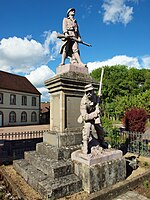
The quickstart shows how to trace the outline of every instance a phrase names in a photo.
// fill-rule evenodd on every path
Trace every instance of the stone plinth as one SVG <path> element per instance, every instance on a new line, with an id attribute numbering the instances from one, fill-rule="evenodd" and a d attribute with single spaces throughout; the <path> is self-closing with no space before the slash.
<path id="1" fill-rule="evenodd" d="M 92 83 L 96 89 L 98 87 L 98 83 L 93 81 L 89 74 L 87 73 L 87 69 L 86 67 L 80 67 L 75 65 L 64 65 L 57 68 L 61 69 L 58 74 L 52 78 L 46 81 L 45 80 L 45 84 L 48 89 L 51 96 L 50 97 L 50 131 L 60 132 L 73 131 L 77 128 L 81 128 L 82 126 L 83 125 L 78 123 L 77 120 L 80 115 L 80 101 L 84 94 L 84 88 L 86 84 Z M 78 69 L 82 68 L 82 73 L 80 72 L 81 70 Z"/>
<path id="2" fill-rule="evenodd" d="M 69 72 L 69 73 L 55 77 L 48 82 L 47 81 L 47 86 L 49 90 L 51 95 L 50 104 L 50 131 L 64 132 L 67 130 L 71 130 L 71 131 L 77 128 L 82 127 L 77 121 L 78 118 L 80 114 L 80 102 L 82 97 L 84 93 L 84 87 L 87 83 L 87 77 L 84 79 L 81 75 L 83 74 L 78 74 L 71 72 Z M 84 80 L 81 79 L 82 77 Z"/>
<path id="3" fill-rule="evenodd" d="M 74 161 L 80 162 L 89 166 L 94 165 L 100 163 L 108 162 L 115 159 L 119 159 L 122 158 L 122 151 L 118 150 L 106 150 L 104 151 L 103 149 L 102 153 L 96 155 L 88 154 L 83 154 L 81 150 L 80 150 L 73 152 L 71 155 L 71 159 Z"/>
<path id="4" fill-rule="evenodd" d="M 125 179 L 126 173 L 126 163 L 121 151 L 119 150 L 105 150 L 100 154 L 95 156 L 90 154 L 88 155 L 83 154 L 80 149 L 77 151 L 72 153 L 71 156 L 72 159 L 74 164 L 74 171 L 77 176 L 82 179 L 82 183 L 83 189 L 89 193 L 95 192 L 112 185 L 120 181 Z"/>
<path id="5" fill-rule="evenodd" d="M 68 146 L 68 147 L 76 145 L 80 145 L 82 141 L 82 135 L 81 131 L 76 131 L 67 133 L 67 132 L 62 133 L 58 132 L 54 132 L 51 131 L 44 133 L 43 138 L 43 142 L 44 142 L 53 146 L 60 147 Z"/>
<path id="6" fill-rule="evenodd" d="M 61 74 L 73 71 L 74 72 L 79 73 L 88 74 L 88 69 L 85 65 L 85 67 L 78 64 L 64 64 L 66 65 L 61 65 L 56 68 L 56 74 Z"/>

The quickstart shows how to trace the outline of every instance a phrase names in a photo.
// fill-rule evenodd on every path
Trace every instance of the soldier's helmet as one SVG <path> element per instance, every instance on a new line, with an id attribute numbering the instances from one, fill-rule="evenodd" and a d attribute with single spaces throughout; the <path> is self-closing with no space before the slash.
<path id="1" fill-rule="evenodd" d="M 89 84 L 85 86 L 85 92 L 94 90 L 94 88 L 92 84 Z"/>
<path id="2" fill-rule="evenodd" d="M 67 18 L 69 15 L 70 10 L 71 11 L 75 11 L 75 9 L 74 8 L 70 8 L 69 10 L 68 8 L 67 14 Z"/>

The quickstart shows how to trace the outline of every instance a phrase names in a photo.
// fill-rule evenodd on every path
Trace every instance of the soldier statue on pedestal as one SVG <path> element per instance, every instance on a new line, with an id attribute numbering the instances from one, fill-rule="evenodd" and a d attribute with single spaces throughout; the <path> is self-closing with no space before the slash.
<path id="1" fill-rule="evenodd" d="M 101 122 L 100 118 L 100 114 L 99 103 L 98 105 L 99 99 L 98 101 L 99 96 L 97 96 L 94 90 L 94 88 L 92 84 L 89 84 L 85 86 L 85 93 L 81 101 L 80 108 L 80 109 L 81 114 L 80 119 L 83 123 L 84 121 L 84 125 L 82 133 L 83 133 L 82 135 L 83 143 L 82 152 L 86 154 L 89 152 L 89 147 L 90 141 L 94 138 L 93 143 L 93 146 L 97 146 L 98 145 L 105 149 L 108 148 L 108 144 L 104 141 L 104 131 Z M 93 127 L 95 128 L 97 134 L 97 138 L 96 140 L 93 136 L 92 133 L 92 129 Z"/>
<path id="2" fill-rule="evenodd" d="M 63 31 L 63 34 L 58 34 L 57 37 L 61 39 L 62 39 L 63 43 L 62 48 L 61 46 L 60 52 L 62 55 L 62 60 L 60 65 L 64 65 L 65 64 L 65 60 L 68 56 L 70 59 L 70 63 L 72 64 L 77 63 L 81 66 L 85 67 L 86 65 L 82 63 L 80 56 L 79 47 L 78 48 L 78 43 L 81 43 L 87 46 L 91 46 L 91 45 L 86 43 L 81 40 L 81 36 L 80 36 L 78 24 L 75 18 L 74 19 L 75 14 L 75 10 L 74 8 L 70 8 L 67 12 L 67 17 L 63 19 L 63 23 L 62 27 Z"/>

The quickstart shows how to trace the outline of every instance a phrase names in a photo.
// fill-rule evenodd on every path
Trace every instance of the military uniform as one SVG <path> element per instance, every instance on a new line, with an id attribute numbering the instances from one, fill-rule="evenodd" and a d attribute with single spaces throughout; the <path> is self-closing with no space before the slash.
<path id="1" fill-rule="evenodd" d="M 70 15 L 70 12 L 73 11 L 75 12 L 75 10 L 74 8 L 70 8 L 67 12 L 67 18 L 65 18 L 64 17 L 62 26 L 63 32 L 63 34 L 67 37 L 68 35 L 68 38 L 62 39 L 64 42 L 60 50 L 60 54 L 62 54 L 62 61 L 61 65 L 64 65 L 65 61 L 65 60 L 68 56 L 70 59 L 70 63 L 77 63 L 81 65 L 81 66 L 85 66 L 85 64 L 83 64 L 80 58 L 80 54 L 78 45 L 78 41 L 79 41 L 81 40 L 78 25 L 76 19 Z M 79 40 L 77 41 L 73 40 L 74 39 L 69 39 L 70 36 L 75 38 L 75 39 Z"/>
<path id="2" fill-rule="evenodd" d="M 78 28 L 77 22 L 74 18 L 74 20 L 72 20 L 68 17 L 69 18 L 64 18 L 63 21 L 63 31 L 64 35 L 66 33 L 70 36 L 72 36 L 78 39 L 79 37 L 80 39 L 80 36 Z M 73 58 L 72 57 L 75 52 L 79 52 L 78 43 L 75 41 L 70 40 L 66 40 L 66 42 L 65 40 L 60 50 L 61 55 L 62 54 L 64 50 L 66 53 L 67 57 Z"/>
<path id="3" fill-rule="evenodd" d="M 97 134 L 97 138 L 100 145 L 100 146 L 104 147 L 104 133 L 100 120 L 99 112 L 100 113 L 99 109 L 99 105 L 97 105 L 97 102 L 98 98 L 94 92 L 91 96 L 91 98 L 90 99 L 86 93 L 85 93 L 81 101 L 80 108 L 80 110 L 81 114 L 80 119 L 81 117 L 84 123 L 84 127 L 82 132 L 83 136 L 83 153 L 87 153 L 88 151 L 88 144 L 92 131 L 92 127 L 93 125 L 95 129 Z M 86 86 L 85 87 L 85 92 L 91 91 L 94 89 L 92 85 L 90 84 Z"/>

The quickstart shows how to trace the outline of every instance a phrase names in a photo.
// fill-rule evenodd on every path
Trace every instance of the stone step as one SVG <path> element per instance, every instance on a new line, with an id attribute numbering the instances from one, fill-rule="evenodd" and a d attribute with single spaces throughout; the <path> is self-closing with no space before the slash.
<path id="1" fill-rule="evenodd" d="M 82 183 L 81 179 L 78 178 L 75 174 L 71 174 L 63 177 L 54 179 L 53 181 L 49 178 L 44 180 L 39 183 L 38 192 L 45 198 L 43 199 L 49 200 L 53 200 L 58 199 L 65 196 L 71 195 L 75 193 L 80 192 L 82 189 Z"/>
<path id="2" fill-rule="evenodd" d="M 74 174 L 72 174 L 58 178 L 53 179 L 39 170 L 37 169 L 29 163 L 28 162 L 27 160 L 23 159 L 22 160 L 18 160 L 14 161 L 13 166 L 16 171 L 24 178 L 29 185 L 30 185 L 38 192 L 43 196 L 43 199 L 50 200 L 54 200 L 63 197 L 67 195 L 72 195 L 70 194 L 76 193 L 82 190 L 82 181 Z"/>
<path id="3" fill-rule="evenodd" d="M 28 161 L 24 159 L 19 159 L 21 160 L 17 160 L 13 161 L 13 167 L 17 172 L 18 173 L 24 178 L 27 183 L 33 187 L 36 191 L 38 190 L 38 186 L 39 182 L 40 182 L 48 178 L 48 175 L 45 174 L 30 164 L 29 163 Z"/>
<path id="4" fill-rule="evenodd" d="M 37 143 L 36 147 L 36 151 L 40 154 L 44 154 L 48 156 L 49 158 L 59 160 L 63 159 L 67 159 L 71 158 L 71 153 L 74 151 L 81 149 L 81 145 L 69 146 L 64 146 L 59 148 L 55 146 L 53 146 L 44 142 L 40 143 Z"/>
<path id="5" fill-rule="evenodd" d="M 48 157 L 45 155 L 37 153 L 39 152 L 33 151 L 29 151 L 31 152 L 25 152 L 25 159 L 32 165 L 39 170 L 53 178 L 55 178 L 65 176 L 73 173 L 73 164 L 71 160 L 55 160 Z"/>

